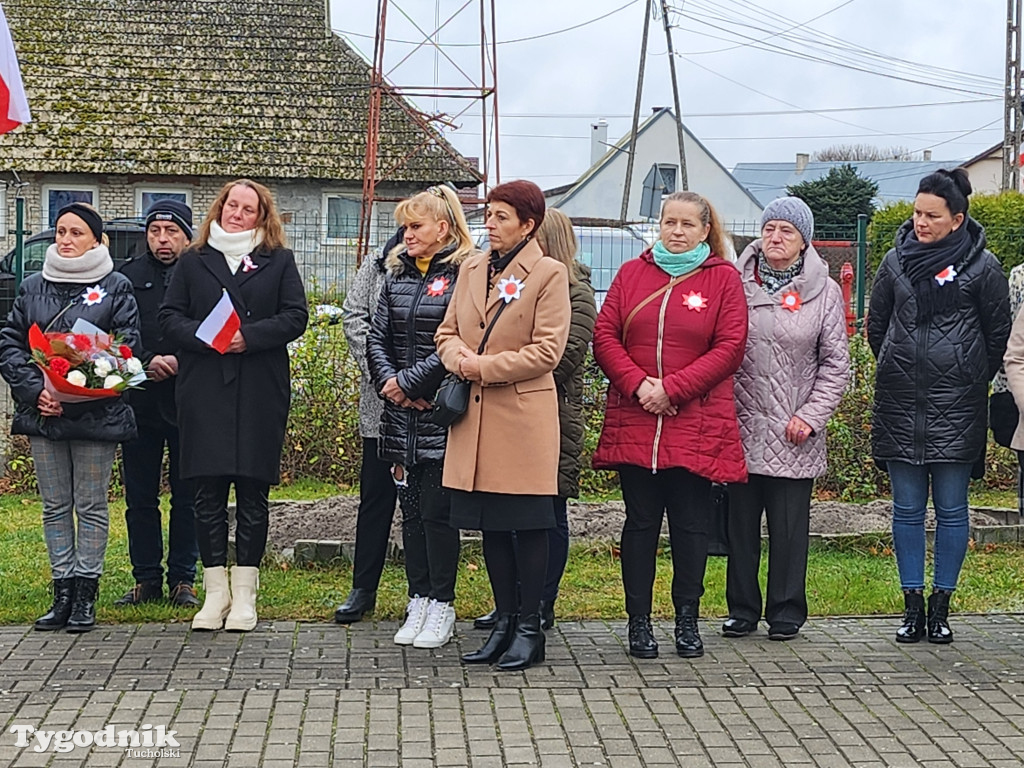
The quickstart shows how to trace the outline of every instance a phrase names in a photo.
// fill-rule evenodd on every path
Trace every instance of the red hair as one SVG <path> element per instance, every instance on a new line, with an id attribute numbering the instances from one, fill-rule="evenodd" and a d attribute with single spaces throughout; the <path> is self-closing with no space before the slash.
<path id="1" fill-rule="evenodd" d="M 546 206 L 543 193 L 537 185 L 527 180 L 517 180 L 501 184 L 491 189 L 486 199 L 486 203 L 499 202 L 506 203 L 515 210 L 522 224 L 531 219 L 535 222 L 533 228 L 529 234 L 534 234 L 544 220 Z"/>

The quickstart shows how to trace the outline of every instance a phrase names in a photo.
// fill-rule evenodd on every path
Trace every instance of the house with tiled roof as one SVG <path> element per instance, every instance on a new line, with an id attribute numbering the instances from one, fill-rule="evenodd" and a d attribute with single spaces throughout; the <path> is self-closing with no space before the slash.
<path id="1" fill-rule="evenodd" d="M 369 64 L 343 40 L 331 32 L 328 0 L 73 0 L 3 0 L 34 120 L 0 139 L 0 176 L 9 184 L 0 208 L 4 233 L 12 224 L 14 174 L 23 181 L 29 227 L 36 231 L 51 224 L 58 207 L 75 198 L 93 203 L 107 217 L 140 215 L 153 200 L 170 195 L 189 203 L 200 218 L 224 182 L 245 175 L 270 186 L 306 260 L 315 259 L 331 246 L 350 244 L 358 224 L 367 126 Z M 472 188 L 480 182 L 477 170 L 398 98 L 382 98 L 378 196 L 397 200 L 437 182 Z M 380 203 L 379 220 L 386 221 L 389 205 Z"/>

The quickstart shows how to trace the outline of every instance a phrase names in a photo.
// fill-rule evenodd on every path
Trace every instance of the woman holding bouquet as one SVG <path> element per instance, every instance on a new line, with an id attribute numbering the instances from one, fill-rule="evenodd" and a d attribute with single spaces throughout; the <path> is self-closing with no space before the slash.
<path id="1" fill-rule="evenodd" d="M 193 248 L 182 255 L 167 291 L 159 317 L 166 336 L 179 347 L 179 372 L 176 392 L 181 446 L 181 477 L 196 479 L 196 529 L 204 571 L 205 601 L 191 624 L 194 629 L 247 631 L 255 628 L 259 567 L 267 542 L 269 486 L 277 483 L 290 399 L 290 381 L 287 343 L 303 335 L 308 317 L 304 288 L 292 252 L 286 248 L 283 227 L 268 188 L 242 178 L 224 185 L 208 212 Z M 229 298 L 232 317 L 240 324 L 223 353 L 201 340 L 200 327 L 224 296 Z M 227 572 L 228 496 L 231 484 L 235 486 L 237 564 L 231 571 L 230 586 Z M 230 331 L 231 319 L 222 325 Z"/>
<path id="2" fill-rule="evenodd" d="M 34 623 L 37 630 L 89 631 L 95 626 L 95 602 L 107 544 L 109 517 L 106 495 L 117 444 L 135 437 L 136 427 L 131 408 L 119 397 L 106 397 L 78 403 L 59 402 L 46 387 L 45 375 L 33 358 L 27 335 L 33 324 L 48 332 L 70 332 L 76 321 L 81 319 L 116 337 L 129 348 L 139 342 L 138 312 L 130 280 L 114 271 L 100 215 L 89 205 L 74 202 L 57 212 L 55 242 L 46 252 L 43 270 L 24 280 L 5 327 L 0 332 L 0 374 L 9 383 L 16 407 L 11 434 L 28 434 L 43 506 L 43 530 L 51 566 L 54 601 L 51 610 Z"/>

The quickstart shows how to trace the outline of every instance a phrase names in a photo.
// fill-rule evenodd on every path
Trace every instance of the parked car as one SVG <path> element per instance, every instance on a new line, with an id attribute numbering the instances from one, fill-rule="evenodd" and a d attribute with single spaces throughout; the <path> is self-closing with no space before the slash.
<path id="1" fill-rule="evenodd" d="M 138 253 L 143 253 L 146 247 L 145 222 L 141 219 L 115 219 L 105 223 L 104 227 L 110 241 L 109 249 L 116 268 L 120 267 L 128 258 Z M 52 228 L 26 238 L 24 243 L 23 258 L 23 275 L 27 277 L 42 270 L 46 251 L 55 240 L 55 232 Z M 15 277 L 15 253 L 13 247 L 0 262 L 0 324 L 5 324 L 13 304 L 16 293 L 14 285 Z"/>
<path id="2" fill-rule="evenodd" d="M 637 232 L 629 228 L 605 227 L 574 227 L 579 245 L 578 259 L 591 268 L 591 281 L 595 291 L 595 299 L 599 309 L 614 277 L 623 263 L 640 255 L 649 245 Z"/>

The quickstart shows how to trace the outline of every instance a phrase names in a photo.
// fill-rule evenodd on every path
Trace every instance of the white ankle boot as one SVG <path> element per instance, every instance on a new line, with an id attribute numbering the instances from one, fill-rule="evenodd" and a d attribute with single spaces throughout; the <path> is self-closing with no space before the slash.
<path id="1" fill-rule="evenodd" d="M 192 623 L 192 629 L 199 630 L 218 630 L 222 628 L 231 608 L 231 595 L 229 587 L 227 569 L 222 566 L 218 567 L 203 568 L 203 580 L 205 593 L 202 608 L 194 617 Z"/>
<path id="2" fill-rule="evenodd" d="M 231 569 L 231 607 L 224 626 L 227 631 L 250 631 L 257 625 L 256 600 L 259 587 L 259 567 L 236 566 Z"/>

